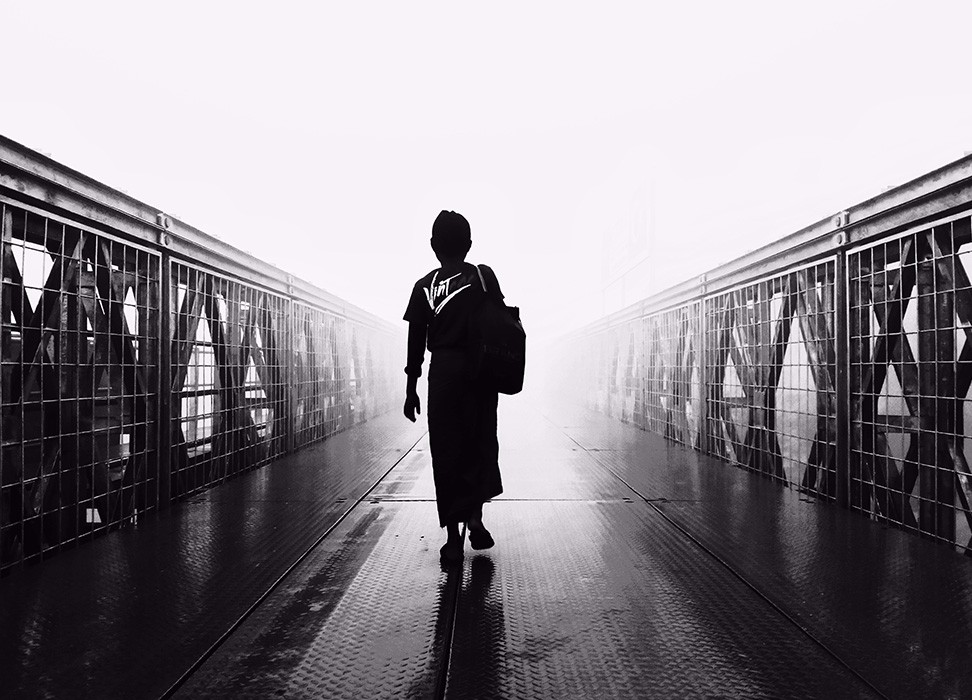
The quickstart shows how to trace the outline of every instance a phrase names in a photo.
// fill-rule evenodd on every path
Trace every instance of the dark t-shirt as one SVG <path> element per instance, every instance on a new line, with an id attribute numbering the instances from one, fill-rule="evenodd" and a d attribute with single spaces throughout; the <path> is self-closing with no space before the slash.
<path id="1" fill-rule="evenodd" d="M 427 347 L 431 351 L 442 348 L 466 349 L 468 345 L 468 320 L 484 294 L 476 266 L 470 263 L 463 263 L 460 272 L 447 278 L 442 275 L 441 270 L 433 270 L 415 283 L 403 318 L 410 323 L 420 323 L 427 326 Z M 503 296 L 496 276 L 488 266 L 481 265 L 483 280 L 490 295 L 502 301 Z"/>

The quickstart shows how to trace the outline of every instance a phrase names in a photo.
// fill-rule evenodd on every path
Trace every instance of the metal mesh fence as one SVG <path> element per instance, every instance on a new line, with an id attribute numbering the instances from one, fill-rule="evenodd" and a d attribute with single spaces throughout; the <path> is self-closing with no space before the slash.
<path id="1" fill-rule="evenodd" d="M 694 302 L 673 309 L 628 320 L 572 342 L 572 359 L 564 371 L 573 378 L 581 378 L 577 393 L 591 407 L 621 420 L 692 446 L 698 446 L 702 411 L 701 355 L 698 350 L 699 326 L 699 304 Z"/>
<path id="2" fill-rule="evenodd" d="M 832 497 L 836 494 L 836 377 L 834 300 L 835 296 L 835 264 L 832 259 L 705 298 L 705 382 L 707 393 L 706 451 L 746 468 L 761 472 L 788 485 L 799 487 L 821 496 Z"/>
<path id="3" fill-rule="evenodd" d="M 647 367 L 646 404 L 647 413 L 644 428 L 691 446 L 697 446 L 699 438 L 702 394 L 700 356 L 697 348 L 699 335 L 699 304 L 693 303 L 645 317 L 644 324 L 647 341 L 643 348 L 644 356 L 643 362 Z"/>
<path id="4" fill-rule="evenodd" d="M 172 365 L 172 495 L 181 496 L 215 484 L 239 472 L 267 463 L 286 452 L 288 417 L 287 364 L 289 299 L 180 263 L 173 263 L 171 275 L 173 312 L 171 361 Z"/>
<path id="5" fill-rule="evenodd" d="M 972 235 L 969 217 L 965 216 L 945 223 L 909 233 L 851 252 L 848 257 L 851 413 L 850 506 L 874 517 L 970 549 L 972 512 L 965 430 L 972 417 L 972 403 L 968 394 L 972 377 L 972 291 L 969 275 Z"/>
<path id="6" fill-rule="evenodd" d="M 134 522 L 139 514 L 158 505 L 157 401 L 159 388 L 160 259 L 155 253 L 99 233 L 82 229 L 34 211 L 1 204 L 3 250 L 2 319 L 2 423 L 0 433 L 0 574 L 22 560 L 29 561 L 103 530 Z"/>
<path id="7" fill-rule="evenodd" d="M 355 423 L 369 419 L 386 411 L 398 404 L 392 397 L 396 397 L 393 376 L 397 377 L 401 373 L 395 371 L 401 363 L 401 350 L 390 333 L 362 324 L 352 324 L 352 357 L 354 361 L 353 370 L 353 407 Z"/>
<path id="8" fill-rule="evenodd" d="M 350 422 L 349 376 L 350 372 L 347 361 L 345 321 L 321 310 L 302 304 L 295 304 L 295 385 L 296 404 L 294 420 L 295 444 L 300 446 L 312 443 L 338 431 Z"/>
<path id="9" fill-rule="evenodd" d="M 346 427 L 369 419 L 390 409 L 394 390 L 391 374 L 395 358 L 401 356 L 401 349 L 387 332 L 365 326 L 313 307 L 297 303 L 294 309 L 294 352 L 295 413 L 294 417 L 295 445 L 302 446 L 324 438 Z"/>
<path id="10" fill-rule="evenodd" d="M 2 336 L 0 364 L 0 575 L 103 531 L 136 523 L 142 513 L 208 487 L 388 410 L 397 398 L 391 378 L 404 353 L 405 340 L 360 312 L 329 312 L 208 267 L 174 259 L 165 249 L 134 243 L 31 206 L 0 197 L 0 231 L 2 235 Z"/>
<path id="11" fill-rule="evenodd" d="M 616 373 L 616 360 L 613 355 L 616 344 L 607 331 L 594 337 L 591 346 L 590 355 L 594 374 L 593 389 L 591 404 L 595 409 L 611 415 L 612 396 L 617 392 Z"/>
<path id="12" fill-rule="evenodd" d="M 668 310 L 620 320 L 571 339 L 571 374 L 589 378 L 580 391 L 591 407 L 826 500 L 836 499 L 868 516 L 972 551 L 972 481 L 966 437 L 972 416 L 972 217 L 963 212 L 912 229 L 871 236 L 875 241 L 706 296 L 701 286 L 696 300 Z"/>
<path id="13" fill-rule="evenodd" d="M 642 369 L 643 354 L 642 349 L 643 329 L 640 320 L 634 320 L 608 330 L 605 334 L 601 358 L 603 369 L 607 376 L 607 390 L 600 399 L 606 413 L 626 423 L 644 424 L 644 379 Z"/>

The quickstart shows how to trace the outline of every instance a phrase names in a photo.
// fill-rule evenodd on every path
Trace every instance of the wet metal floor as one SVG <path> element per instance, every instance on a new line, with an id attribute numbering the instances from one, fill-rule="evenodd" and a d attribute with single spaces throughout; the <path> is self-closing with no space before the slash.
<path id="1" fill-rule="evenodd" d="M 593 413 L 556 411 L 516 398 L 501 401 L 500 436 L 505 493 L 484 509 L 497 547 L 467 554 L 462 566 L 442 567 L 437 558 L 444 534 L 437 527 L 427 437 L 388 416 L 330 446 L 327 462 L 359 460 L 367 469 L 331 468 L 344 509 L 332 508 L 292 533 L 280 531 L 278 508 L 290 509 L 293 519 L 310 517 L 298 504 L 320 504 L 306 484 L 314 470 L 278 472 L 273 493 L 256 500 L 253 485 L 221 486 L 191 520 L 196 525 L 208 518 L 217 532 L 162 549 L 157 556 L 211 559 L 181 584 L 161 570 L 161 604 L 146 610 L 150 595 L 109 608 L 114 623 L 77 620 L 88 633 L 123 633 L 135 649 L 112 641 L 112 655 L 68 627 L 66 639 L 43 638 L 66 655 L 58 662 L 32 634 L 30 624 L 64 610 L 31 569 L 0 583 L 0 593 L 13 592 L 1 611 L 5 678 L 15 678 L 13 696 L 154 697 L 171 688 L 177 697 L 413 698 L 766 697 L 962 697 L 972 692 L 972 671 L 966 662 L 972 638 L 972 560 L 911 535 L 891 530 L 829 505 L 812 503 L 767 481 Z M 89 558 L 45 564 L 62 576 L 83 572 Z M 241 507 L 251 524 L 238 541 L 223 521 L 240 516 Z M 156 679 L 139 684 L 124 667 L 125 655 Z M 155 652 L 148 657 L 136 638 L 155 634 Z M 96 555 L 117 562 L 108 546 Z M 71 668 L 84 682 L 70 686 Z M 10 611 L 14 601 L 25 607 L 19 616 Z M 230 507 L 246 493 L 248 506 Z M 220 560 L 234 572 L 219 576 Z M 277 538 L 300 538 L 299 547 Z"/>

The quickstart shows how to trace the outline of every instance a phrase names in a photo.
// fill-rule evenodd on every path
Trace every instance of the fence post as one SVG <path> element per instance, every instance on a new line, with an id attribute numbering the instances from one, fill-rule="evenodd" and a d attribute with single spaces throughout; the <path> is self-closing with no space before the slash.
<path id="1" fill-rule="evenodd" d="M 956 477 L 948 443 L 955 432 L 955 412 L 952 397 L 955 392 L 955 332 L 954 291 L 947 289 L 945 282 L 938 284 L 933 230 L 928 234 L 928 249 L 926 255 L 919 257 L 917 273 L 918 295 L 918 340 L 919 415 L 920 421 L 918 478 L 919 496 L 919 528 L 922 534 L 931 535 L 951 543 L 955 541 L 955 522 L 954 513 Z"/>
<path id="2" fill-rule="evenodd" d="M 285 382 L 288 417 L 287 422 L 286 453 L 293 453 L 296 449 L 297 411 L 298 406 L 296 365 L 299 353 L 298 342 L 297 302 L 294 295 L 293 278 L 288 275 L 287 282 L 287 310 L 286 327 L 287 331 L 285 373 Z"/>
<path id="3" fill-rule="evenodd" d="M 846 253 L 842 247 L 836 251 L 835 276 L 835 302 L 834 306 L 835 316 L 836 403 L 836 496 L 838 505 L 845 508 L 849 506 L 850 451 L 849 446 L 849 425 L 851 418 L 851 392 L 849 382 L 849 355 L 848 314 L 849 304 Z"/>
<path id="4" fill-rule="evenodd" d="M 0 488 L 0 571 L 4 571 L 9 566 L 8 557 L 8 530 L 4 527 L 9 516 L 5 510 L 11 506 L 4 503 L 5 494 Z M 0 201 L 0 256 L 4 253 L 8 247 L 12 245 L 13 213 L 4 203 Z M 7 274 L 6 265 L 0 261 L 0 313 L 5 320 L 11 304 L 9 286 L 1 280 Z M 0 413 L 0 475 L 4 475 L 7 450 L 2 447 L 6 438 L 7 421 L 5 414 Z M 11 330 L 4 324 L 0 324 L 0 358 L 6 358 L 11 351 Z M 7 382 L 0 379 L 0 406 L 10 400 L 3 389 Z"/>
<path id="5" fill-rule="evenodd" d="M 708 425 L 708 398 L 709 394 L 707 382 L 706 365 L 707 355 L 706 350 L 705 315 L 704 292 L 704 280 L 700 285 L 700 295 L 695 305 L 697 310 L 697 326 L 696 343 L 698 363 L 698 373 L 700 385 L 698 451 L 708 455 L 709 434 Z"/>
<path id="6" fill-rule="evenodd" d="M 705 304 L 705 298 L 707 291 L 707 275 L 703 274 L 698 277 L 697 317 L 698 321 L 696 342 L 699 370 L 701 397 L 699 411 L 699 435 L 698 450 L 704 454 L 710 454 L 710 436 L 708 415 L 710 390 L 708 385 L 707 362 L 706 311 Z"/>
<path id="7" fill-rule="evenodd" d="M 172 336 L 171 322 L 172 304 L 171 294 L 172 288 L 171 255 L 164 245 L 164 234 L 161 248 L 161 267 L 159 283 L 161 287 L 160 302 L 159 347 L 160 361 L 158 401 L 158 449 L 159 507 L 169 506 L 171 499 L 171 472 L 172 462 L 171 446 L 172 429 L 171 390 L 172 378 L 171 356 Z"/>

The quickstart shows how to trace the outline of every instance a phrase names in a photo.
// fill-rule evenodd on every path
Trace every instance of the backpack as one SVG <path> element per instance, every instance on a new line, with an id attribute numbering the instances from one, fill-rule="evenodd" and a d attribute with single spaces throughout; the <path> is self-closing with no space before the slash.
<path id="1" fill-rule="evenodd" d="M 520 321 L 518 307 L 509 307 L 489 294 L 480 268 L 477 264 L 476 268 L 485 295 L 472 320 L 471 329 L 475 377 L 486 385 L 500 393 L 511 395 L 521 392 L 525 368 L 525 331 Z"/>

